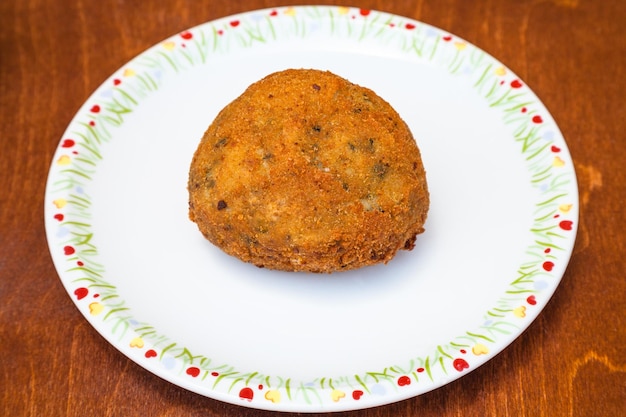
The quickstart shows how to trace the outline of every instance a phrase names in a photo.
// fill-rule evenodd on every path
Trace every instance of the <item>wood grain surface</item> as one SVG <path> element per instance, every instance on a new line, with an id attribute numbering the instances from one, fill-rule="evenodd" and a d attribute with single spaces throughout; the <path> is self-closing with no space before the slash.
<path id="1" fill-rule="evenodd" d="M 623 105 L 626 88 L 626 3 L 622 0 L 514 0 L 370 1 L 352 0 L 351 6 L 385 11 L 418 19 L 460 36 L 498 58 L 527 82 L 556 118 L 573 155 L 579 183 L 581 211 L 577 243 L 569 267 L 557 292 L 537 320 L 506 350 L 475 371 L 433 392 L 391 405 L 339 414 L 349 416 L 622 416 L 626 405 L 626 240 L 623 209 L 626 201 L 626 115 Z M 43 194 L 50 161 L 65 129 L 82 103 L 110 74 L 145 49 L 182 30 L 210 20 L 254 9 L 294 4 L 289 1 L 145 0 L 3 0 L 0 4 L 0 296 L 0 416 L 269 416 L 268 412 L 234 406 L 196 395 L 154 376 L 118 352 L 85 321 L 62 286 L 49 256 L 43 225 Z"/>

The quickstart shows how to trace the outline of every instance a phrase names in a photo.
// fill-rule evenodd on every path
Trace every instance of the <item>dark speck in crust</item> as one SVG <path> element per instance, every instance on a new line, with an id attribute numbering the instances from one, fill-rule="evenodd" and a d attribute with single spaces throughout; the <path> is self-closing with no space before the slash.
<path id="1" fill-rule="evenodd" d="M 220 138 L 215 144 L 215 148 L 219 148 L 225 146 L 229 139 L 226 137 L 222 137 L 224 138 Z"/>

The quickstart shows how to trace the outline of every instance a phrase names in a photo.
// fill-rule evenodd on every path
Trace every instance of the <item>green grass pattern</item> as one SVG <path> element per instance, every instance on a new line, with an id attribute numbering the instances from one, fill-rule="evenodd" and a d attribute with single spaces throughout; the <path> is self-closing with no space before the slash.
<path id="1" fill-rule="evenodd" d="M 554 165 L 554 154 L 550 151 L 551 141 L 543 139 L 545 133 L 556 129 L 547 112 L 530 90 L 492 58 L 472 45 L 429 26 L 400 17 L 372 11 L 334 7 L 304 7 L 294 9 L 280 8 L 226 18 L 192 29 L 186 37 L 176 35 L 141 55 L 103 85 L 100 90 L 109 93 L 107 98 L 95 96 L 80 110 L 68 131 L 79 151 L 77 156 L 69 155 L 71 164 L 53 167 L 52 196 L 66 200 L 65 219 L 58 226 L 70 232 L 56 243 L 57 249 L 70 246 L 76 250 L 75 255 L 66 257 L 67 267 L 65 272 L 77 286 L 84 286 L 97 293 L 105 311 L 97 317 L 110 325 L 111 333 L 120 339 L 143 338 L 147 348 L 155 349 L 161 362 L 167 357 L 176 358 L 177 372 L 182 376 L 191 365 L 202 370 L 197 379 L 206 382 L 209 389 L 223 391 L 236 395 L 242 387 L 260 385 L 283 392 L 282 401 L 309 404 L 331 404 L 330 391 L 341 389 L 348 393 L 344 400 L 351 400 L 349 392 L 361 390 L 365 396 L 373 396 L 382 387 L 386 392 L 402 390 L 397 381 L 403 376 L 409 376 L 413 385 L 436 380 L 457 373 L 452 364 L 456 357 L 466 358 L 472 368 L 475 362 L 470 350 L 478 343 L 494 350 L 498 341 L 513 334 L 526 324 L 524 319 L 513 315 L 517 307 L 529 305 L 526 297 L 542 293 L 534 284 L 556 278 L 541 265 L 547 260 L 557 263 L 564 255 L 563 245 L 573 233 L 559 229 L 559 207 L 563 204 L 578 204 L 570 189 L 576 184 L 570 167 L 563 170 Z M 324 31 L 327 36 L 384 46 L 430 62 L 454 76 L 469 77 L 476 91 L 490 107 L 502 113 L 502 120 L 512 128 L 514 139 L 527 163 L 531 184 L 541 192 L 541 199 L 536 205 L 534 224 L 530 231 L 534 237 L 526 252 L 526 258 L 503 296 L 484 316 L 484 324 L 465 332 L 424 357 L 409 358 L 406 362 L 350 376 L 322 376 L 311 381 L 294 381 L 283 376 L 241 371 L 225 364 L 216 363 L 209 357 L 192 352 L 183 345 L 169 339 L 148 323 L 138 323 L 133 319 L 132 310 L 119 295 L 115 286 L 106 281 L 105 267 L 97 262 L 98 249 L 92 244 L 91 201 L 86 191 L 102 157 L 101 147 L 112 139 L 113 131 L 123 125 L 126 116 L 134 111 L 145 98 L 159 89 L 163 79 L 207 62 L 214 55 L 227 54 L 235 48 L 248 48 L 282 39 L 306 38 L 313 30 Z M 94 103 L 101 107 L 98 113 L 89 110 Z M 542 123 L 533 122 L 533 116 L 541 116 Z"/>

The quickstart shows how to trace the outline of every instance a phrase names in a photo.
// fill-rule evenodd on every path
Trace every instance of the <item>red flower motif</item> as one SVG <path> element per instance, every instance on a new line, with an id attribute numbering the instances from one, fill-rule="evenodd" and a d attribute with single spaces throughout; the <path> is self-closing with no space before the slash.
<path id="1" fill-rule="evenodd" d="M 253 397 L 254 397 L 254 393 L 252 389 L 248 387 L 245 387 L 240 390 L 239 395 L 240 398 L 248 401 L 252 401 Z"/>
<path id="2" fill-rule="evenodd" d="M 458 358 L 453 361 L 453 366 L 458 372 L 462 372 L 465 369 L 469 368 L 469 365 L 466 360 L 465 360 L 461 358 Z"/>
<path id="3" fill-rule="evenodd" d="M 411 380 L 409 376 L 405 375 L 398 377 L 397 384 L 399 386 L 406 386 L 411 384 Z"/>
<path id="4" fill-rule="evenodd" d="M 186 371 L 187 374 L 195 378 L 196 377 L 200 374 L 200 369 L 197 367 L 188 367 Z"/>
<path id="5" fill-rule="evenodd" d="M 74 293 L 78 301 L 84 298 L 88 295 L 89 290 L 88 289 L 84 287 L 80 287 L 75 290 Z"/>

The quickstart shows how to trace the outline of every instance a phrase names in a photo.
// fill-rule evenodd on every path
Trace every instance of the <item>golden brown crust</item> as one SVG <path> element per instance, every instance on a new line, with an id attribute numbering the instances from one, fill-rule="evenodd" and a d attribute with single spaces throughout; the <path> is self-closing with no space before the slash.
<path id="1" fill-rule="evenodd" d="M 191 163 L 188 187 L 190 196 L 189 215 L 206 238 L 229 254 L 261 267 L 292 271 L 333 272 L 389 261 L 399 249 L 412 249 L 415 236 L 422 232 L 429 205 L 429 196 L 420 153 L 408 127 L 392 107 L 370 90 L 356 85 L 329 72 L 314 70 L 287 70 L 272 74 L 255 83 L 221 111 L 205 133 Z"/>

